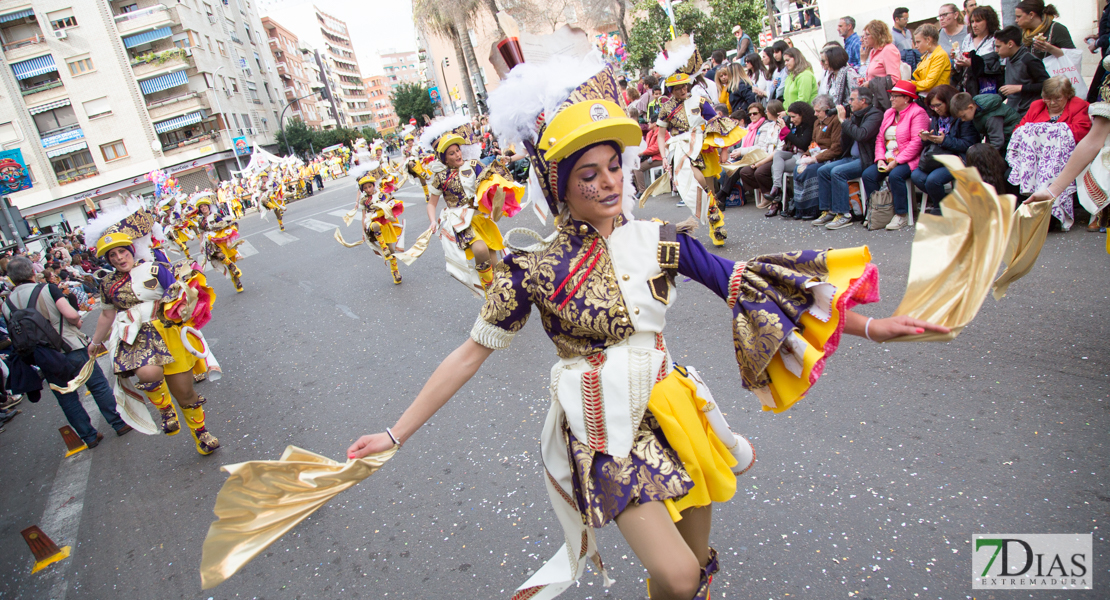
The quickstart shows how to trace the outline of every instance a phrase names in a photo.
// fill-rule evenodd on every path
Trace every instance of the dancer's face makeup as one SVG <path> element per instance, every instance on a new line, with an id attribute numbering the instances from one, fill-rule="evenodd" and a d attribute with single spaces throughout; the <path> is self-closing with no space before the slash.
<path id="1" fill-rule="evenodd" d="M 463 162 L 460 146 L 456 144 L 448 148 L 444 155 L 448 167 L 453 168 L 457 168 L 461 166 Z"/>
<path id="2" fill-rule="evenodd" d="M 614 218 L 620 214 L 622 209 L 623 173 L 617 151 L 607 144 L 599 144 L 583 154 L 570 172 L 566 188 L 566 199 L 572 218 L 588 222 L 605 235 L 611 232 Z"/>
<path id="3" fill-rule="evenodd" d="M 114 268 L 121 272 L 126 273 L 130 271 L 134 265 L 134 257 L 129 248 L 121 247 L 110 249 L 107 255 L 108 259 Z"/>

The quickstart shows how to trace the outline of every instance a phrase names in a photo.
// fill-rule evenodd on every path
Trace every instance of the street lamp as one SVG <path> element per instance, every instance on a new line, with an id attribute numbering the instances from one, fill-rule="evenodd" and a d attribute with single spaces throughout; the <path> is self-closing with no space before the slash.
<path id="1" fill-rule="evenodd" d="M 239 155 L 232 139 L 232 150 L 240 173 L 243 169 L 239 156 Z M 219 93 L 215 93 L 217 109 L 222 116 L 226 125 L 227 123 L 226 116 L 223 112 L 219 96 Z M 213 71 L 212 76 L 213 86 L 216 80 L 216 74 L 227 65 L 222 65 Z M 229 130 L 229 139 L 230 137 L 230 127 Z"/>
<path id="2" fill-rule="evenodd" d="M 315 91 L 311 93 L 295 99 L 286 104 L 281 113 L 279 120 L 279 130 L 285 143 L 287 150 L 287 155 L 291 155 L 293 154 L 286 135 L 285 136 L 283 127 L 284 121 L 284 113 L 292 104 L 298 101 L 315 95 Z"/>

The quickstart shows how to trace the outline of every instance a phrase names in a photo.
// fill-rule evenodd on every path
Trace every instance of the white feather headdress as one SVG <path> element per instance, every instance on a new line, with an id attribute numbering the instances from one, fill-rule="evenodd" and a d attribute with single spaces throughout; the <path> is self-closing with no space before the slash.
<path id="1" fill-rule="evenodd" d="M 421 146 L 434 152 L 436 140 L 444 134 L 458 127 L 466 125 L 471 122 L 470 118 L 466 115 L 454 115 L 456 116 L 447 117 L 436 120 L 424 128 L 419 140 Z"/>
<path id="2" fill-rule="evenodd" d="M 100 203 L 100 214 L 87 223 L 84 230 L 86 245 L 94 249 L 98 241 L 110 229 L 120 226 L 121 222 L 141 211 L 145 211 L 145 207 L 139 197 L 120 197 L 104 199 Z M 146 235 L 133 239 L 136 259 L 154 260 L 150 251 L 151 241 L 151 234 L 147 233 Z"/>
<path id="3" fill-rule="evenodd" d="M 662 77 L 666 78 L 673 74 L 687 65 L 697 49 L 691 38 L 687 38 L 689 43 L 672 50 L 668 50 L 665 55 L 662 51 L 657 56 L 653 64 L 653 70 Z"/>

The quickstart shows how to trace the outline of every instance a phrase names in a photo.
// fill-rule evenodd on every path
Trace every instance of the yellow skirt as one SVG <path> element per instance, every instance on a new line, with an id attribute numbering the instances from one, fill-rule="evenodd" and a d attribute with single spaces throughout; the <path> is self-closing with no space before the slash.
<path id="1" fill-rule="evenodd" d="M 381 226 L 381 232 L 377 237 L 378 244 L 394 244 L 398 242 L 402 229 L 399 224 L 391 222 L 386 224 L 379 223 Z"/>
<path id="2" fill-rule="evenodd" d="M 731 468 L 736 465 L 736 461 L 727 448 L 715 434 L 701 409 L 705 406 L 706 400 L 696 395 L 696 384 L 678 370 L 674 370 L 654 386 L 648 404 L 648 409 L 656 419 L 672 449 L 677 453 L 695 486 L 687 495 L 677 499 L 664 501 L 673 520 L 680 521 L 682 510 L 730 500 L 736 492 L 737 482 Z"/>
<path id="3" fill-rule="evenodd" d="M 154 319 L 152 323 L 165 342 L 174 361 L 169 364 L 163 365 L 164 375 L 172 375 L 193 370 L 195 364 L 200 360 L 186 349 L 182 342 L 180 333 L 181 329 L 179 325 L 164 326 L 160 319 Z M 189 336 L 189 341 L 193 348 L 199 351 L 203 348 L 202 344 L 192 336 Z"/>
<path id="4" fill-rule="evenodd" d="M 703 142 L 701 156 L 705 163 L 705 167 L 702 171 L 706 177 L 717 177 L 722 171 L 719 158 L 720 149 L 732 146 L 742 141 L 746 134 L 746 130 L 741 127 L 735 127 L 727 136 L 716 133 L 707 133 Z"/>
<path id="5" fill-rule="evenodd" d="M 499 251 L 505 248 L 503 237 L 496 223 L 480 212 L 473 216 L 469 229 L 477 240 L 483 241 L 491 251 Z M 466 255 L 469 260 L 475 258 L 469 247 L 466 250 Z"/>

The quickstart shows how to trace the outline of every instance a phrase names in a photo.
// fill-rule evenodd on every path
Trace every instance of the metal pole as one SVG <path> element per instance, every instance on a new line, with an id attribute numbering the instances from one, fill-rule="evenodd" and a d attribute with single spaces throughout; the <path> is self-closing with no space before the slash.
<path id="1" fill-rule="evenodd" d="M 454 100 L 453 96 L 451 96 L 449 89 L 449 84 L 446 75 L 445 70 L 445 66 L 446 58 L 442 58 L 440 63 L 444 89 L 448 96 L 451 100 L 452 109 L 453 113 L 457 111 L 457 107 Z"/>
<path id="2" fill-rule="evenodd" d="M 0 202 L 3 208 L 3 214 L 11 232 L 15 238 L 18 246 L 25 254 L 26 251 L 26 246 L 20 234 L 17 226 L 9 210 L 9 198 L 5 195 Z"/>
<path id="3" fill-rule="evenodd" d="M 284 113 L 293 103 L 311 96 L 315 95 L 315 91 L 299 98 L 296 98 L 286 104 L 281 113 L 279 119 L 279 127 L 287 149 L 287 155 L 291 155 L 293 154 L 288 141 L 287 137 L 284 133 L 283 125 L 284 121 Z"/>
<path id="4" fill-rule="evenodd" d="M 232 140 L 231 145 L 238 169 L 241 173 L 243 169 L 238 153 Z M 217 109 L 220 113 L 226 126 L 227 123 L 226 118 L 223 113 L 218 91 L 215 95 L 216 99 Z M 213 82 L 215 82 L 215 74 L 225 67 L 226 65 L 217 68 L 213 73 Z M 230 128 L 229 131 L 229 139 L 230 137 Z"/>

